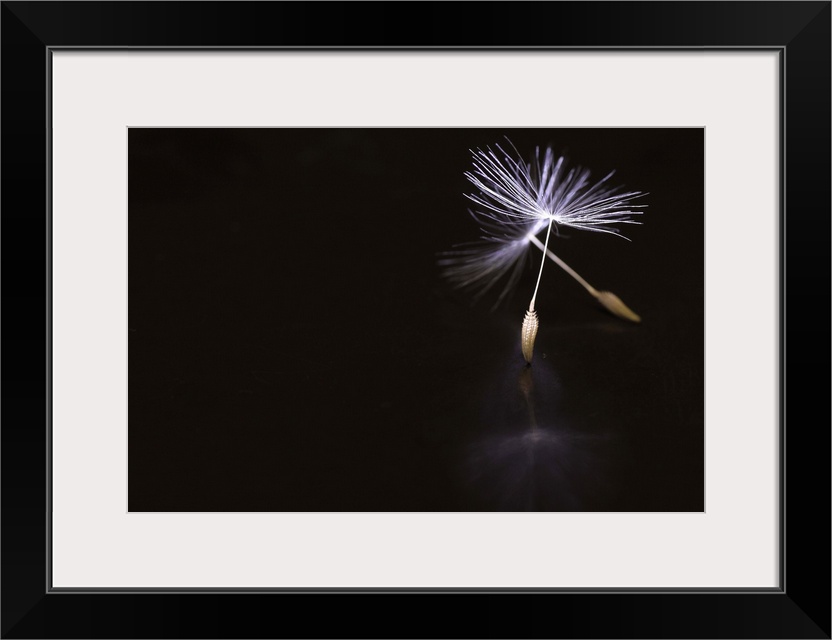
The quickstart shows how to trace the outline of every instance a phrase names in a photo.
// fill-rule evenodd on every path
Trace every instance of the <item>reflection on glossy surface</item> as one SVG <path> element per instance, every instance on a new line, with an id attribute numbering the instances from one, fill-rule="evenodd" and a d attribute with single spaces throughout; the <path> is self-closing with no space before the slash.
<path id="1" fill-rule="evenodd" d="M 275 129 L 133 128 L 129 129 L 128 510 L 143 512 L 466 512 L 496 509 L 577 509 L 616 512 L 702 511 L 704 503 L 704 132 L 692 129 L 373 129 L 281 128 Z M 633 230 L 633 245 L 604 234 L 561 234 L 550 239 L 549 249 L 593 283 L 617 292 L 645 317 L 642 324 L 624 323 L 594 303 L 561 269 L 548 267 L 534 307 L 541 317 L 528 396 L 521 389 L 520 319 L 536 284 L 542 254 L 536 246 L 504 306 L 491 313 L 498 286 L 476 306 L 442 279 L 435 256 L 478 234 L 465 212 L 469 151 L 506 136 L 522 149 L 551 144 L 603 172 L 621 166 L 621 184 L 650 186 L 649 219 Z"/>
<path id="2" fill-rule="evenodd" d="M 523 410 L 517 420 L 470 444 L 465 455 L 465 484 L 471 498 L 481 511 L 587 511 L 604 502 L 612 488 L 608 478 L 605 461 L 613 438 L 609 435 L 571 426 L 551 408 L 544 413 L 547 417 L 542 423 L 537 420 L 536 400 L 545 405 L 556 404 L 559 386 L 550 368 L 525 366 L 516 377 L 514 394 L 502 394 L 502 402 L 515 406 L 518 396 Z"/>

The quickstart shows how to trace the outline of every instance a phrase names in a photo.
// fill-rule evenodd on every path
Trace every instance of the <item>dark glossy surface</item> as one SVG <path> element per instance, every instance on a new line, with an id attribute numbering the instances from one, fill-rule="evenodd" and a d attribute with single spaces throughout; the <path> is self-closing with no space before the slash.
<path id="1" fill-rule="evenodd" d="M 132 129 L 129 134 L 129 509 L 141 511 L 461 511 L 469 510 L 700 511 L 704 506 L 703 133 L 702 129 L 486 130 L 460 129 Z M 616 168 L 615 183 L 647 192 L 643 225 L 622 227 L 631 240 L 568 229 L 549 246 L 594 286 L 613 291 L 644 318 L 639 326 L 612 317 L 555 264 L 547 261 L 537 302 L 541 322 L 533 367 L 527 369 L 519 351 L 519 328 L 535 282 L 540 253 L 536 248 L 513 297 L 492 313 L 493 295 L 472 306 L 472 297 L 452 290 L 441 277 L 436 254 L 480 235 L 463 194 L 473 188 L 462 175 L 470 166 L 470 148 L 504 142 L 505 134 L 527 158 L 536 145 L 550 144 L 599 178 Z"/>

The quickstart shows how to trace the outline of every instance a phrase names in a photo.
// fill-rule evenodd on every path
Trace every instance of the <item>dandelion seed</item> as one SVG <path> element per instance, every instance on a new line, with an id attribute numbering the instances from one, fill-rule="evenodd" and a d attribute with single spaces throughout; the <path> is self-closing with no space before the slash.
<path id="1" fill-rule="evenodd" d="M 547 248 L 553 227 L 557 235 L 560 226 L 611 234 L 627 239 L 617 230 L 619 224 L 640 224 L 630 216 L 641 214 L 637 209 L 647 206 L 631 203 L 645 193 L 637 191 L 625 191 L 608 183 L 614 171 L 595 183 L 590 182 L 590 171 L 577 167 L 569 168 L 563 156 L 557 158 L 550 147 L 542 152 L 538 147 L 531 162 L 526 163 L 495 145 L 495 149 L 472 151 L 474 169 L 464 174 L 478 191 L 465 196 L 477 206 L 470 213 L 480 225 L 483 233 L 479 241 L 446 253 L 440 261 L 448 278 L 454 286 L 473 290 L 478 298 L 507 274 L 509 278 L 495 304 L 500 303 L 517 282 L 526 259 L 529 245 L 534 244 L 579 282 L 606 308 L 619 317 L 636 322 L 640 320 L 615 294 L 596 290 Z M 521 331 L 521 347 L 526 362 L 531 362 L 539 321 L 534 306 L 545 262 L 542 257 L 536 285 Z M 546 228 L 546 240 L 542 244 L 536 236 Z"/>
<path id="2" fill-rule="evenodd" d="M 531 364 L 534 344 L 539 326 L 539 320 L 536 311 L 527 309 L 521 329 L 521 351 L 526 361 Z"/>
<path id="3" fill-rule="evenodd" d="M 639 323 L 642 319 L 621 301 L 621 299 L 613 293 L 608 291 L 599 291 L 593 287 L 583 278 L 550 250 L 543 245 L 535 236 L 529 236 L 530 242 L 539 248 L 548 257 L 562 268 L 577 281 L 610 312 L 621 318 L 632 322 Z"/>

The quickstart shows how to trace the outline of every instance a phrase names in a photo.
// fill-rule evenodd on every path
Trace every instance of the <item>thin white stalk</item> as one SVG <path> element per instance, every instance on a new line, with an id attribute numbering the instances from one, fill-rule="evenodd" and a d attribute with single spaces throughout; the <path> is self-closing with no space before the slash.
<path id="1" fill-rule="evenodd" d="M 550 250 L 548 250 L 547 246 L 540 242 L 536 236 L 530 234 L 528 237 L 532 243 L 540 249 L 551 259 L 563 269 L 585 288 L 590 294 L 597 298 L 599 296 L 599 292 L 555 254 Z M 547 244 L 548 242 L 548 235 L 547 237 Z"/>
<path id="2" fill-rule="evenodd" d="M 537 237 L 531 234 L 526 237 L 546 255 L 562 268 L 577 281 L 609 311 L 620 318 L 637 323 L 641 321 L 640 316 L 634 312 L 617 296 L 611 292 L 607 291 L 598 291 L 593 287 L 570 267 L 550 250 L 548 250 L 548 233 L 545 244 L 541 243 Z M 531 309 L 533 311 L 534 298 L 533 297 Z M 540 281 L 540 275 L 538 278 L 538 286 Z"/>
<path id="3" fill-rule="evenodd" d="M 534 306 L 542 275 L 543 268 L 546 260 L 542 259 L 537 281 L 536 285 L 529 307 L 529 311 L 534 311 Z M 545 243 L 543 246 L 544 255 L 548 250 L 548 243 L 552 226 L 554 219 L 551 217 L 548 225 Z M 534 241 L 539 242 L 536 238 L 533 238 Z"/>
<path id="4" fill-rule="evenodd" d="M 537 294 L 541 280 L 543 268 L 545 264 L 545 253 L 541 260 L 541 264 L 534 292 L 527 311 L 525 315 L 521 329 L 521 349 L 523 356 L 527 363 L 531 364 L 533 355 L 534 344 L 539 326 L 539 319 L 534 308 Z M 544 246 L 544 252 L 547 251 L 548 243 L 554 218 L 550 218 Z"/>

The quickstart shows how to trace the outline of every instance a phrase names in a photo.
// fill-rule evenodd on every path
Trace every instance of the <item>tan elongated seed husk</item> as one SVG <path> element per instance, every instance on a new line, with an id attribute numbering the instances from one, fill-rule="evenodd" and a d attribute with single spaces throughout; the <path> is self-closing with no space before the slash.
<path id="1" fill-rule="evenodd" d="M 522 353 L 527 363 L 531 364 L 533 353 L 534 344 L 539 326 L 539 320 L 536 311 L 531 310 L 527 310 L 524 317 L 521 332 L 521 347 Z"/>
<path id="2" fill-rule="evenodd" d="M 588 291 L 593 296 L 609 311 L 618 317 L 632 322 L 639 323 L 642 319 L 628 307 L 613 293 L 606 291 L 598 291 L 561 259 L 551 251 L 535 237 L 530 235 L 529 240 L 548 256 L 553 261 L 563 269 Z"/>
<path id="3" fill-rule="evenodd" d="M 600 291 L 596 296 L 598 300 L 608 311 L 621 318 L 637 323 L 641 322 L 641 318 L 628 307 L 613 293 L 606 291 Z"/>

